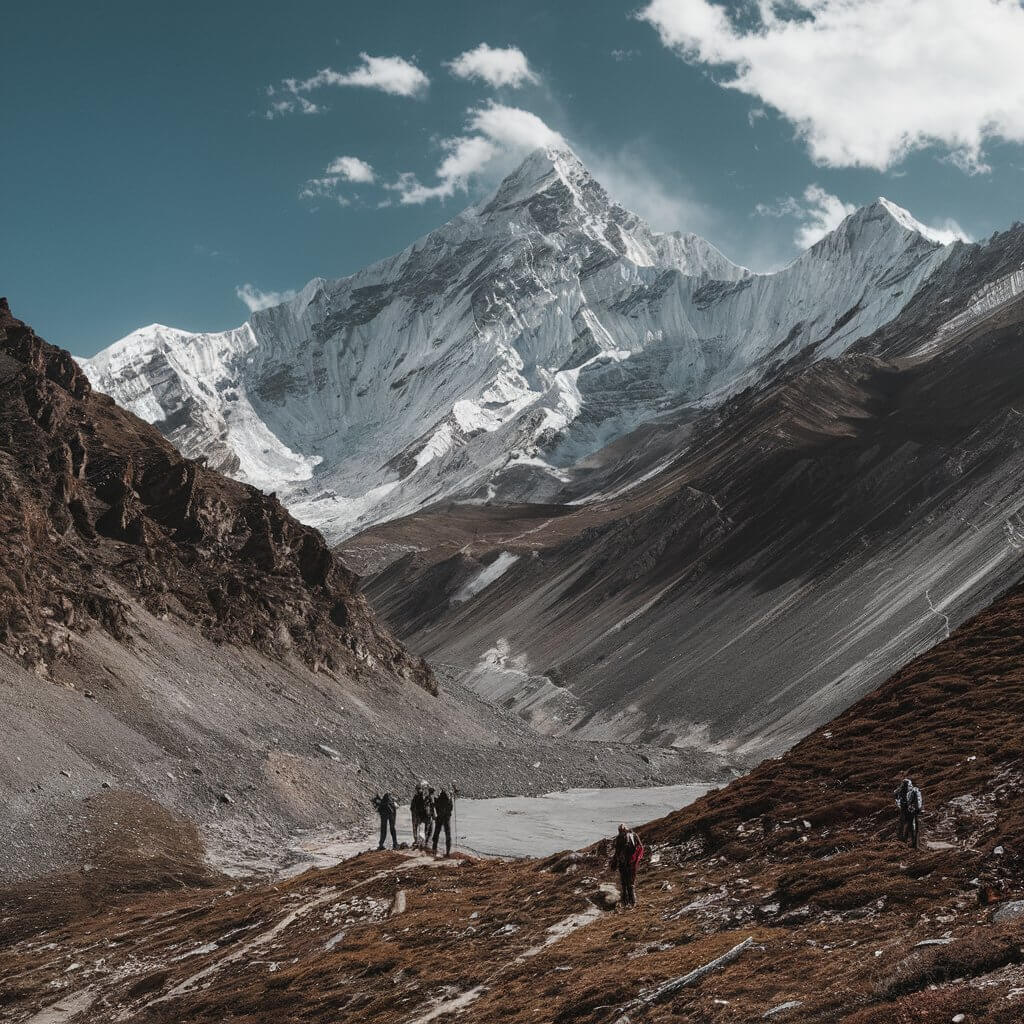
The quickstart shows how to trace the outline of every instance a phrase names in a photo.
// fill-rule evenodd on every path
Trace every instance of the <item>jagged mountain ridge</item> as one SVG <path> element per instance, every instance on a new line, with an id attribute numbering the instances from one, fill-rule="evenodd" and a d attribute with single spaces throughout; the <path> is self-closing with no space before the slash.
<path id="1" fill-rule="evenodd" d="M 589 462 L 587 500 L 558 504 L 472 506 L 444 503 L 364 531 L 341 546 L 343 557 L 365 576 L 370 599 L 411 646 L 435 662 L 457 667 L 478 691 L 554 733 L 740 748 L 756 754 L 778 753 L 852 701 L 1019 579 L 1024 567 L 1024 502 L 1019 491 L 1024 326 L 1019 269 L 1024 256 L 1024 228 L 1018 226 L 981 245 L 957 246 L 896 319 L 837 358 L 801 360 L 696 418 L 645 426 Z"/>
<path id="2" fill-rule="evenodd" d="M 554 497 L 570 482 L 580 461 L 644 423 L 685 404 L 714 401 L 802 352 L 833 355 L 892 319 L 950 252 L 924 236 L 907 213 L 881 199 L 848 218 L 837 230 L 779 273 L 758 276 L 736 266 L 698 235 L 659 234 L 613 201 L 571 152 L 541 149 L 506 179 L 490 201 L 469 209 L 396 256 L 339 281 L 314 280 L 292 301 L 259 313 L 238 329 L 218 334 L 191 334 L 156 325 L 135 332 L 83 364 L 94 385 L 157 426 L 184 452 L 262 488 L 276 491 L 295 514 L 335 539 L 442 498 L 536 501 Z"/>

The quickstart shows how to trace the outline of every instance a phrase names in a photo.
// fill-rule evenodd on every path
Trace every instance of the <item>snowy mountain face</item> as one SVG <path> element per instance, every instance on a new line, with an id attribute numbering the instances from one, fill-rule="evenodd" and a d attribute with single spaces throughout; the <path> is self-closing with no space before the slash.
<path id="1" fill-rule="evenodd" d="M 796 355 L 833 356 L 895 318 L 951 251 L 926 237 L 908 213 L 882 199 L 857 212 L 783 271 L 757 276 L 734 264 L 696 234 L 657 234 L 637 216 L 616 205 L 572 153 L 560 149 L 532 153 L 485 204 L 472 207 L 396 256 L 337 281 L 312 280 L 294 300 L 259 313 L 238 329 L 218 334 L 193 334 L 157 325 L 138 330 L 82 364 L 94 385 L 163 431 L 186 454 L 279 496 L 300 519 L 322 528 L 332 541 L 443 498 L 540 501 L 558 494 L 579 461 L 646 422 L 690 404 L 708 404 L 749 384 Z"/>

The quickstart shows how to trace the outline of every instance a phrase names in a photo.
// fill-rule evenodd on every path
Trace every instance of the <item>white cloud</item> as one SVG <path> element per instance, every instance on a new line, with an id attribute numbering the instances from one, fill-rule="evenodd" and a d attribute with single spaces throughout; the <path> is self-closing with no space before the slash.
<path id="1" fill-rule="evenodd" d="M 777 218 L 795 218 L 800 222 L 794 234 L 794 244 L 801 250 L 808 249 L 838 227 L 845 218 L 857 210 L 856 204 L 844 202 L 815 183 L 806 188 L 801 199 L 790 196 L 771 204 L 759 203 L 755 209 L 756 215 Z M 908 228 L 918 231 L 928 239 L 946 245 L 958 240 L 971 241 L 970 237 L 954 219 L 947 218 L 934 225 L 923 224 L 902 208 L 883 199 L 895 219 Z"/>
<path id="2" fill-rule="evenodd" d="M 359 183 L 372 183 L 375 179 L 375 173 L 373 167 L 365 161 L 357 157 L 351 156 L 339 156 L 332 161 L 326 169 L 326 174 L 330 176 L 336 176 L 350 182 Z"/>
<path id="3" fill-rule="evenodd" d="M 638 16 L 656 28 L 663 42 L 692 64 L 735 69 L 733 77 L 721 83 L 776 109 L 795 126 L 816 162 L 830 166 L 862 166 L 885 170 L 913 151 L 932 146 L 943 146 L 957 165 L 971 172 L 985 171 L 984 146 L 991 138 L 1024 143 L 1024 81 L 1020 56 L 1024 49 L 1024 7 L 1019 0 L 757 0 L 744 10 L 757 11 L 757 24 L 740 24 L 721 3 L 704 0 L 651 0 Z"/>
<path id="4" fill-rule="evenodd" d="M 266 95 L 271 98 L 282 94 L 284 98 L 272 101 L 264 116 L 271 119 L 295 112 L 309 114 L 322 113 L 326 108 L 307 99 L 303 94 L 328 86 L 372 88 L 395 96 L 412 97 L 422 94 L 429 85 L 429 78 L 416 64 L 400 56 L 377 57 L 364 53 L 360 54 L 360 65 L 349 71 L 341 73 L 326 67 L 305 80 L 286 78 L 278 88 L 267 86 Z"/>
<path id="5" fill-rule="evenodd" d="M 485 42 L 475 48 L 464 52 L 446 64 L 452 74 L 461 79 L 474 79 L 483 81 L 495 88 L 504 87 L 518 88 L 526 84 L 538 84 L 539 77 L 530 67 L 525 55 L 518 47 L 493 48 Z"/>
<path id="6" fill-rule="evenodd" d="M 467 191 L 472 181 L 478 179 L 489 181 L 510 170 L 512 165 L 530 151 L 539 147 L 565 145 L 564 138 L 531 112 L 493 102 L 467 111 L 466 134 L 444 140 L 442 146 L 446 154 L 436 170 L 437 183 L 429 186 L 421 184 L 413 174 L 406 172 L 393 184 L 387 187 L 397 192 L 402 204 L 421 204 L 429 200 L 450 198 L 457 191 Z"/>
<path id="7" fill-rule="evenodd" d="M 280 304 L 294 298 L 297 294 L 295 290 L 263 292 L 248 282 L 235 288 L 236 295 L 248 308 L 251 314 Z"/>
<path id="8" fill-rule="evenodd" d="M 799 249 L 808 249 L 838 227 L 846 217 L 855 212 L 857 208 L 855 204 L 847 203 L 817 185 L 810 185 L 805 190 L 803 197 L 806 204 L 801 213 L 804 222 L 796 230 L 794 241 Z"/>
<path id="9" fill-rule="evenodd" d="M 542 147 L 564 145 L 565 141 L 560 133 L 552 129 L 537 115 L 522 109 L 492 102 L 469 111 L 469 128 L 481 133 L 504 148 L 512 150 L 527 151 Z"/>
<path id="10" fill-rule="evenodd" d="M 341 194 L 337 190 L 341 178 L 336 175 L 328 175 L 323 177 L 310 179 L 303 185 L 299 192 L 299 199 L 315 199 L 324 198 L 332 200 L 342 206 L 348 206 L 352 203 L 349 198 Z"/>
<path id="11" fill-rule="evenodd" d="M 963 229 L 954 218 L 945 218 L 934 224 L 924 224 L 912 218 L 914 227 L 922 233 L 925 237 L 942 245 L 948 245 L 957 241 L 969 242 L 973 241 L 972 236 Z"/>
<path id="12" fill-rule="evenodd" d="M 373 184 L 376 179 L 376 173 L 371 165 L 358 157 L 350 156 L 338 156 L 326 168 L 322 177 L 309 179 L 299 191 L 299 199 L 315 199 L 324 198 L 332 200 L 342 206 L 351 206 L 351 199 L 337 191 L 342 181 L 357 184 Z"/>
<path id="13" fill-rule="evenodd" d="M 267 120 L 271 120 L 296 112 L 307 115 L 323 113 L 327 108 L 321 105 L 316 104 L 301 96 L 295 96 L 289 99 L 277 100 L 271 103 L 264 115 Z"/>

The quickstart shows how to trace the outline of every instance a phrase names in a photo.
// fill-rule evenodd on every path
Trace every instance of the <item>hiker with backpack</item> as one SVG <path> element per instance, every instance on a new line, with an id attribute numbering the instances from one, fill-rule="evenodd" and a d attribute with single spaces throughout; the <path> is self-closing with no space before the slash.
<path id="1" fill-rule="evenodd" d="M 375 795 L 371 801 L 380 818 L 380 836 L 378 850 L 384 850 L 388 829 L 390 829 L 393 850 L 398 848 L 398 843 L 396 831 L 397 804 L 391 793 L 387 792 L 383 796 Z"/>
<path id="2" fill-rule="evenodd" d="M 635 882 L 637 868 L 644 854 L 644 847 L 639 835 L 624 824 L 620 824 L 614 841 L 612 857 L 609 863 L 609 869 L 618 869 L 619 874 L 622 905 L 631 907 L 636 905 Z"/>
<path id="3" fill-rule="evenodd" d="M 898 838 L 917 848 L 919 841 L 919 830 L 918 819 L 923 810 L 923 797 L 920 789 L 914 785 L 911 779 L 905 778 L 895 793 L 897 806 L 899 815 Z"/>
<path id="4" fill-rule="evenodd" d="M 451 819 L 454 808 L 454 801 L 446 789 L 442 788 L 434 803 L 435 824 L 433 833 L 432 848 L 433 854 L 437 856 L 438 844 L 442 829 L 444 830 L 446 842 L 446 857 L 450 855 L 452 842 L 451 835 Z"/>
<path id="5" fill-rule="evenodd" d="M 425 850 L 430 834 L 429 815 L 427 803 L 427 783 L 424 779 L 416 789 L 410 804 L 414 847 L 421 847 Z"/>

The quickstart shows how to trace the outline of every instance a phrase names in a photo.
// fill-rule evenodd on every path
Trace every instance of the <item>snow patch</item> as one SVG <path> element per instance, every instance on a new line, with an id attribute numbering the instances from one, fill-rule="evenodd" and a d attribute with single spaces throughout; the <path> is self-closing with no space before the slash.
<path id="1" fill-rule="evenodd" d="M 462 586 L 452 599 L 453 603 L 463 603 L 470 600 L 497 580 L 503 575 L 519 560 L 519 556 L 508 552 L 502 551 L 492 563 L 485 567 Z"/>

